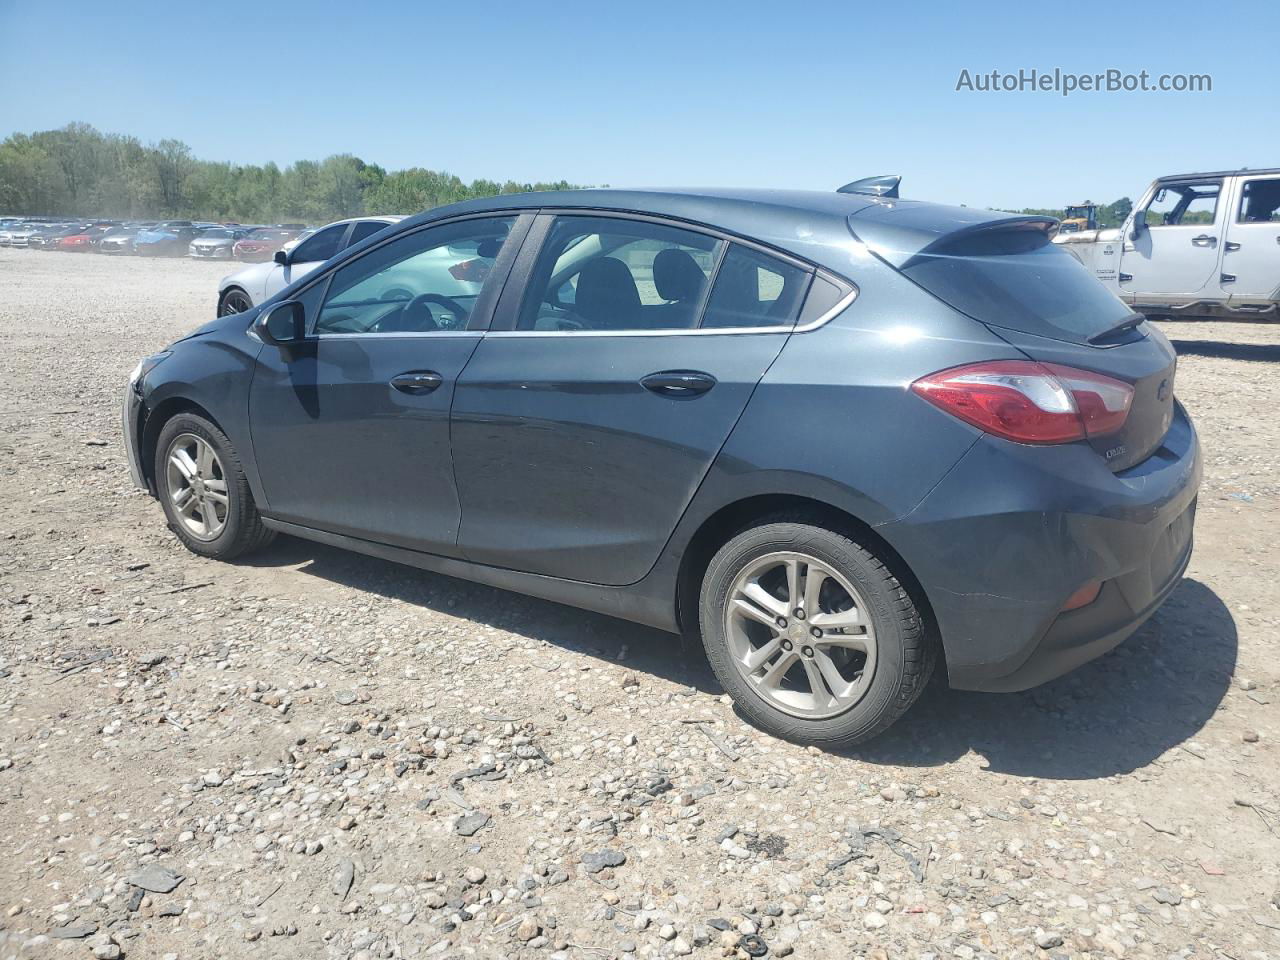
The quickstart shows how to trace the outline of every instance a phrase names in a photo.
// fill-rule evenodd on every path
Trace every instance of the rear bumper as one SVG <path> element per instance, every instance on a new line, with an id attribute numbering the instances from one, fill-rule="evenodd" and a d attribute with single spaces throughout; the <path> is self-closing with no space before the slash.
<path id="1" fill-rule="evenodd" d="M 1180 406 L 1161 448 L 1141 465 L 1113 475 L 1093 451 L 1082 445 L 1027 447 L 984 436 L 909 516 L 878 528 L 912 568 L 930 601 L 944 648 L 950 685 L 957 688 L 999 692 L 1025 689 L 1046 682 L 1114 648 L 1137 629 L 1176 587 L 1189 561 L 1201 462 L 1196 432 Z M 1078 610 L 1062 614 L 1064 603 L 1077 590 L 1095 580 L 1104 583 L 1096 601 Z"/>
<path id="2" fill-rule="evenodd" d="M 958 677 L 953 670 L 950 681 L 953 687 L 991 692 L 1014 692 L 1029 689 L 1061 676 L 1117 647 L 1137 630 L 1158 608 L 1179 584 L 1190 559 L 1192 544 L 1188 541 L 1175 568 L 1144 608 L 1135 611 L 1125 594 L 1113 581 L 1105 584 L 1097 600 L 1086 608 L 1058 616 L 1023 663 L 1011 673 L 993 676 L 985 669 L 960 670 Z M 1194 515 L 1194 504 L 1187 513 Z"/>

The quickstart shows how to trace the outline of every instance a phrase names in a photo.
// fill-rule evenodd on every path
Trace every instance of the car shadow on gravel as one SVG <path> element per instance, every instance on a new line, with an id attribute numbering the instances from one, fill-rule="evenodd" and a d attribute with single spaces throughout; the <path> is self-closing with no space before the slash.
<path id="1" fill-rule="evenodd" d="M 336 548 L 291 537 L 280 537 L 265 551 L 243 561 L 256 566 L 296 566 L 300 572 L 364 592 L 370 592 L 429 610 L 546 642 L 571 651 L 622 665 L 629 669 L 657 676 L 695 691 L 718 696 L 723 692 L 698 645 L 689 645 L 678 636 L 630 622 Z"/>
<path id="2" fill-rule="evenodd" d="M 870 763 L 911 767 L 938 766 L 955 760 L 972 751 L 984 758 L 990 771 L 1021 776 L 1071 780 L 1102 778 L 1132 772 L 1193 737 L 1213 715 L 1228 689 L 1237 659 L 1238 637 L 1234 620 L 1222 600 L 1203 582 L 1185 579 L 1150 621 L 1116 650 L 1044 686 L 1019 694 L 984 694 L 950 690 L 934 682 L 909 713 L 883 736 L 842 754 Z"/>

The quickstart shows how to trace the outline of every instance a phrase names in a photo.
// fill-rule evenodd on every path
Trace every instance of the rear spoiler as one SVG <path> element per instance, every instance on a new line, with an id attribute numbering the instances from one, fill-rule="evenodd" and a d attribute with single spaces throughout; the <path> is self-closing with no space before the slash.
<path id="1" fill-rule="evenodd" d="M 1028 252 L 1048 244 L 1056 232 L 1059 224 L 1058 219 L 1042 216 L 1016 216 L 971 225 L 942 235 L 916 252 L 912 258 L 899 266 L 906 269 L 918 258 L 945 256 L 975 256 L 1009 254 Z"/>
<path id="2" fill-rule="evenodd" d="M 903 201 L 895 204 L 873 203 L 847 218 L 853 236 L 866 245 L 881 259 L 901 270 L 916 257 L 993 255 L 1030 251 L 1049 243 L 1059 224 L 1054 217 L 1008 214 L 974 208 L 947 207 Z"/>

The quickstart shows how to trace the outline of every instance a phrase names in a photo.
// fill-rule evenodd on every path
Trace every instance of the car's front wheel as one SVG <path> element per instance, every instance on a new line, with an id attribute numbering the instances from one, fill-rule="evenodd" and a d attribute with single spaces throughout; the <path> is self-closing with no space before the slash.
<path id="1" fill-rule="evenodd" d="M 845 535 L 808 523 L 780 519 L 753 527 L 736 535 L 715 554 L 705 574 L 700 595 L 700 627 L 708 658 L 720 682 L 749 720 L 771 733 L 796 742 L 833 746 L 866 740 L 884 731 L 911 706 L 928 680 L 934 664 L 934 649 L 910 594 L 876 555 Z"/>
<path id="2" fill-rule="evenodd" d="M 181 413 L 168 420 L 161 430 L 156 445 L 155 470 L 156 488 L 170 527 L 188 549 L 197 554 L 216 559 L 229 560 L 267 545 L 274 537 L 274 532 L 262 523 L 238 457 L 228 438 L 215 424 L 193 413 Z"/>
<path id="3" fill-rule="evenodd" d="M 219 300 L 217 312 L 219 317 L 245 312 L 253 307 L 252 301 L 245 291 L 237 287 L 232 287 L 223 293 Z"/>

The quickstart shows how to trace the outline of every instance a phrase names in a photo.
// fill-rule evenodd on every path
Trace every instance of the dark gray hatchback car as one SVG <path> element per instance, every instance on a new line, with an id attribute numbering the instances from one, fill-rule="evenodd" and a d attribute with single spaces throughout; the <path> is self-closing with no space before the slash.
<path id="1" fill-rule="evenodd" d="M 505 196 L 432 210 L 357 244 L 255 310 L 217 319 L 138 365 L 125 394 L 124 429 L 134 480 L 160 499 L 170 528 L 195 553 L 231 560 L 283 532 L 701 637 L 717 677 L 750 719 L 780 736 L 821 745 L 859 740 L 881 732 L 911 705 L 941 657 L 951 686 L 988 691 L 1020 690 L 1056 676 L 1122 642 L 1172 591 L 1189 559 L 1200 462 L 1195 431 L 1173 394 L 1175 356 L 1165 336 L 1099 286 L 1076 260 L 1050 242 L 1054 220 L 903 201 L 875 186 L 842 192 L 588 191 Z"/>

